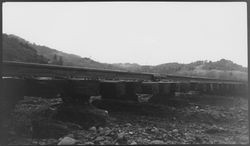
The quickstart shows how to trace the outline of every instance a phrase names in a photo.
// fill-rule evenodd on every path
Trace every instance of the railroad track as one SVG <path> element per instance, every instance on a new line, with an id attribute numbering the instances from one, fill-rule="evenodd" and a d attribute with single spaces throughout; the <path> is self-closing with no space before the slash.
<path id="1" fill-rule="evenodd" d="M 26 77 L 44 77 L 65 78 L 77 78 L 96 79 L 100 79 L 121 80 L 154 80 L 154 76 L 153 74 L 141 73 L 135 73 L 123 71 L 111 70 L 97 69 L 78 67 L 66 66 L 52 65 L 44 64 L 28 63 L 18 62 L 8 61 L 4 61 L 3 64 L 3 76 L 7 76 Z"/>
<path id="2" fill-rule="evenodd" d="M 26 78 L 35 77 L 44 77 L 63 78 L 67 79 L 72 78 L 98 79 L 117 80 L 131 80 L 154 81 L 158 81 L 162 80 L 169 81 L 184 81 L 193 82 L 191 81 L 198 82 L 212 82 L 235 83 L 243 83 L 243 81 L 227 80 L 209 78 L 201 77 L 193 77 L 183 76 L 171 75 L 161 74 L 147 73 L 127 72 L 129 71 L 112 70 L 98 69 L 78 67 L 67 66 L 51 65 L 45 64 L 29 63 L 9 61 L 3 61 L 2 69 L 3 71 L 3 76 L 10 77 L 28 77 Z"/>

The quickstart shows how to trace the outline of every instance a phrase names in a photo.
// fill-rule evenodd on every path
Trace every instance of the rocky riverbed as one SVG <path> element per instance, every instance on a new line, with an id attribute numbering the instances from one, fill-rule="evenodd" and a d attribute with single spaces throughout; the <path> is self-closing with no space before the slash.
<path id="1" fill-rule="evenodd" d="M 105 124 L 102 117 L 99 121 L 92 122 L 87 126 L 78 122 L 70 121 L 62 121 L 53 118 L 53 114 L 56 114 L 58 108 L 62 102 L 60 99 L 46 99 L 34 97 L 27 97 L 17 105 L 9 125 L 9 144 L 14 145 L 25 145 L 23 144 L 33 145 L 37 144 L 42 145 L 61 145 L 65 144 L 70 145 L 117 145 L 124 144 L 128 145 L 147 144 L 245 144 L 249 143 L 248 110 L 248 99 L 241 97 L 226 97 L 218 96 L 199 95 L 191 96 L 170 98 L 163 102 L 154 104 L 145 102 L 140 103 L 102 100 L 97 101 L 92 104 L 96 107 L 108 111 L 108 115 L 105 116 Z M 40 121 L 44 120 L 38 133 L 34 133 L 34 125 L 32 128 L 32 119 L 36 119 Z M 83 123 L 90 119 L 86 118 L 79 120 Z"/>

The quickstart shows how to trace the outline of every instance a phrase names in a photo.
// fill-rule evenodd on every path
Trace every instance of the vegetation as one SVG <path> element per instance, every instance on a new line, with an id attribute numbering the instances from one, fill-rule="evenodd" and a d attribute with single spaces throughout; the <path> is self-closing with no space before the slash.
<path id="1" fill-rule="evenodd" d="M 30 46 L 27 42 L 23 42 L 19 41 L 19 39 L 10 35 L 6 35 L 4 34 L 2 38 L 3 38 L 3 60 L 14 61 L 18 61 L 36 63 L 41 63 L 45 64 L 48 63 L 48 59 L 42 56 L 43 55 L 38 55 L 36 50 Z"/>

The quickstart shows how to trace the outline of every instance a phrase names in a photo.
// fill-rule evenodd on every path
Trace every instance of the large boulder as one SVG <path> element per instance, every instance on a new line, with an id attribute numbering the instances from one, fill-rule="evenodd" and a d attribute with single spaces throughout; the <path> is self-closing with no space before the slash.
<path id="1" fill-rule="evenodd" d="M 75 145 L 78 141 L 73 138 L 69 137 L 65 136 L 67 137 L 62 138 L 62 140 L 57 144 L 60 145 Z"/>

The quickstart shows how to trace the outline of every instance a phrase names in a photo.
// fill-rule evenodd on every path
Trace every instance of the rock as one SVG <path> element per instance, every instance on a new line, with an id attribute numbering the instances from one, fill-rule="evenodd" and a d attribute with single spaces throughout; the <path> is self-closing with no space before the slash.
<path id="1" fill-rule="evenodd" d="M 99 133 L 104 133 L 104 129 L 101 127 L 99 127 L 98 130 Z"/>
<path id="2" fill-rule="evenodd" d="M 242 122 L 246 121 L 244 120 L 246 119 L 240 119 L 237 121 Z"/>
<path id="3" fill-rule="evenodd" d="M 94 132 L 98 131 L 97 130 L 95 126 L 94 126 L 88 129 L 91 131 Z"/>
<path id="4" fill-rule="evenodd" d="M 46 142 L 42 141 L 37 144 L 41 145 L 46 145 Z"/>
<path id="5" fill-rule="evenodd" d="M 221 113 L 221 116 L 222 118 L 226 118 L 226 115 L 223 113 Z"/>
<path id="6" fill-rule="evenodd" d="M 110 128 L 108 127 L 104 127 L 105 132 L 106 130 L 110 130 Z"/>
<path id="7" fill-rule="evenodd" d="M 227 137 L 223 139 L 226 141 L 227 143 L 230 139 Z"/>
<path id="8" fill-rule="evenodd" d="M 99 142 L 100 145 L 105 145 L 105 142 Z"/>
<path id="9" fill-rule="evenodd" d="M 167 134 L 163 134 L 163 138 L 167 137 Z"/>
<path id="10" fill-rule="evenodd" d="M 159 130 L 163 132 L 167 132 L 167 130 L 163 128 L 159 128 Z"/>
<path id="11" fill-rule="evenodd" d="M 104 139 L 104 137 L 100 136 L 99 136 L 94 140 L 97 141 L 103 141 Z"/>
<path id="12" fill-rule="evenodd" d="M 84 145 L 94 145 L 94 143 L 92 142 L 85 142 Z"/>
<path id="13" fill-rule="evenodd" d="M 174 129 L 173 132 L 176 133 L 179 131 L 176 129 Z"/>
<path id="14" fill-rule="evenodd" d="M 64 137 L 67 137 L 74 138 L 74 135 L 72 134 L 68 134 L 68 135 Z"/>
<path id="15" fill-rule="evenodd" d="M 90 96 L 89 101 L 89 103 L 91 103 L 96 100 L 101 100 L 103 98 L 100 96 Z"/>
<path id="16" fill-rule="evenodd" d="M 48 145 L 56 145 L 58 142 L 58 140 L 54 139 L 48 139 L 47 142 Z"/>
<path id="17" fill-rule="evenodd" d="M 247 143 L 245 144 L 249 143 L 249 137 L 247 136 L 243 136 L 239 137 L 240 144 L 241 143 Z"/>
<path id="18" fill-rule="evenodd" d="M 120 132 L 117 136 L 117 142 L 120 144 L 127 144 L 127 138 L 124 136 L 126 135 L 123 131 L 121 134 Z"/>
<path id="19" fill-rule="evenodd" d="M 206 133 L 211 134 L 219 133 L 227 131 L 224 129 L 225 128 L 214 126 L 213 126 L 209 129 L 205 130 Z"/>
<path id="20" fill-rule="evenodd" d="M 112 130 L 108 129 L 105 131 L 105 135 L 107 135 L 111 134 Z"/>
<path id="21" fill-rule="evenodd" d="M 64 137 L 58 144 L 59 145 L 73 145 L 77 143 L 78 141 L 72 138 L 68 137 Z"/>
<path id="22" fill-rule="evenodd" d="M 202 143 L 202 139 L 200 137 L 196 136 L 195 135 L 195 139 L 196 143 Z"/>
<path id="23" fill-rule="evenodd" d="M 144 138 L 140 137 L 136 140 L 138 144 L 149 144 L 150 142 L 151 141 L 146 138 L 142 139 Z"/>
<path id="24" fill-rule="evenodd" d="M 125 133 L 123 131 L 121 134 L 120 132 L 117 136 L 118 141 L 119 140 L 124 139 Z"/>
<path id="25" fill-rule="evenodd" d="M 147 138 L 150 139 L 153 137 L 150 135 L 148 135 Z"/>
<path id="26" fill-rule="evenodd" d="M 150 131 L 153 132 L 158 133 L 159 131 L 159 129 L 155 127 L 152 127 L 154 128 Z"/>
<path id="27" fill-rule="evenodd" d="M 158 140 L 154 140 L 149 143 L 151 144 L 165 144 L 164 141 Z"/>
<path id="28" fill-rule="evenodd" d="M 129 127 L 133 125 L 129 123 L 128 123 L 127 123 L 124 125 Z"/>
<path id="29" fill-rule="evenodd" d="M 133 135 L 132 134 L 134 133 L 130 131 L 129 134 Z"/>
<path id="30" fill-rule="evenodd" d="M 137 145 L 138 144 L 134 141 L 133 141 L 129 144 L 133 145 Z"/>

